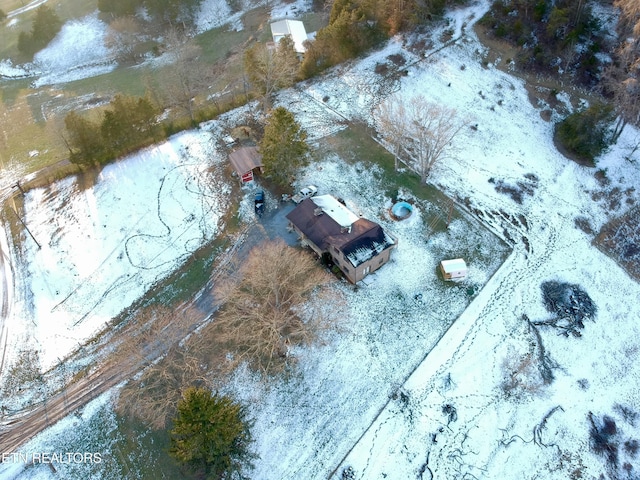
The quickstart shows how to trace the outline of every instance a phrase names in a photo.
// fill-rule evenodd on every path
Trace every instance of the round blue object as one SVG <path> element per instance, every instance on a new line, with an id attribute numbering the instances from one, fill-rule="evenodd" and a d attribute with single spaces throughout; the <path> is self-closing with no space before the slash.
<path id="1" fill-rule="evenodd" d="M 396 203 L 392 206 L 391 211 L 393 215 L 396 219 L 401 220 L 408 218 L 413 212 L 413 208 L 411 204 L 407 202 L 401 201 Z"/>

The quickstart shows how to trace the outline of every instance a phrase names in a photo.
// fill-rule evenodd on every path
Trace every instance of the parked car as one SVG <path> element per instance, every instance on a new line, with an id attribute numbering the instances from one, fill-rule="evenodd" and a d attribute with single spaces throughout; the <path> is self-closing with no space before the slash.
<path id="1" fill-rule="evenodd" d="M 297 204 L 303 201 L 304 199 L 309 198 L 315 196 L 318 192 L 318 188 L 313 185 L 308 185 L 300 190 L 299 192 L 292 197 L 292 201 Z"/>
<path id="2" fill-rule="evenodd" d="M 264 191 L 260 190 L 255 193 L 254 200 L 254 210 L 256 215 L 260 217 L 261 217 L 264 212 L 264 203 L 265 205 L 264 196 Z"/>

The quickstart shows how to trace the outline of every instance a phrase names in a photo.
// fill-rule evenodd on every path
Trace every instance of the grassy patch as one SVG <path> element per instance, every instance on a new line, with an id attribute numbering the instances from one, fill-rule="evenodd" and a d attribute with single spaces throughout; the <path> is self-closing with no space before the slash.
<path id="1" fill-rule="evenodd" d="M 168 455 L 169 443 L 169 434 L 167 430 L 154 431 L 149 429 L 139 422 L 118 416 L 116 420 L 117 430 L 113 432 L 114 440 L 113 454 L 115 459 L 120 465 L 125 474 L 125 478 L 141 478 L 170 479 L 181 478 L 186 479 L 195 478 L 179 465 Z"/>
<path id="2" fill-rule="evenodd" d="M 171 305 L 193 299 L 194 295 L 204 287 L 209 280 L 215 263 L 220 253 L 225 251 L 239 229 L 237 205 L 233 205 L 222 220 L 224 227 L 223 233 L 207 244 L 198 249 L 182 267 L 163 280 L 160 285 L 145 297 L 163 305 Z M 234 198 L 233 192 L 230 198 Z"/>
<path id="3" fill-rule="evenodd" d="M 346 161 L 353 163 L 361 161 L 374 163 L 382 168 L 384 181 L 386 188 L 386 193 L 391 199 L 396 199 L 399 191 L 408 191 L 419 200 L 427 202 L 432 206 L 436 207 L 433 215 L 428 215 L 425 220 L 434 231 L 445 231 L 447 218 L 452 219 L 459 218 L 459 214 L 452 206 L 451 200 L 439 190 L 431 184 L 423 184 L 417 174 L 407 170 L 396 172 L 394 168 L 394 157 L 371 137 L 371 133 L 366 126 L 359 124 L 351 124 L 349 128 L 342 130 L 332 137 L 326 139 L 328 147 Z"/>

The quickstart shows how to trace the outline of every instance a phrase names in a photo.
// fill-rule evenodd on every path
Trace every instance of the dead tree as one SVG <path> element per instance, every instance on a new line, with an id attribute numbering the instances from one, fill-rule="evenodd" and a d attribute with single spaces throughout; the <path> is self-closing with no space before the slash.
<path id="1" fill-rule="evenodd" d="M 422 95 L 418 95 L 411 98 L 391 97 L 381 104 L 378 109 L 376 117 L 377 127 L 384 141 L 389 145 L 396 158 L 396 167 L 400 157 L 406 158 L 405 163 L 420 176 L 422 183 L 426 182 L 433 168 L 439 161 L 452 156 L 455 149 L 453 142 L 466 123 L 459 118 L 455 110 L 432 102 Z"/>
<path id="2" fill-rule="evenodd" d="M 245 361 L 258 370 L 268 373 L 280 370 L 286 365 L 291 345 L 309 343 L 324 329 L 328 328 L 335 317 L 332 309 L 341 304 L 341 297 L 332 289 L 323 288 L 330 280 L 330 276 L 306 252 L 289 247 L 281 241 L 263 243 L 252 250 L 238 272 L 237 277 L 220 282 L 215 295 L 223 304 L 212 325 L 212 335 L 217 343 L 226 346 L 231 352 L 235 363 Z M 312 293 L 315 301 L 322 304 L 323 308 L 309 308 L 309 301 Z"/>

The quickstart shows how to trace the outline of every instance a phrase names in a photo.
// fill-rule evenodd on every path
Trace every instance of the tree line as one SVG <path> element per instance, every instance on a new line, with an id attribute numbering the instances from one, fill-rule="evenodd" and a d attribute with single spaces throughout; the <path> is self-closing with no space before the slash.
<path id="1" fill-rule="evenodd" d="M 108 108 L 103 111 L 100 119 L 95 120 L 71 111 L 65 118 L 65 125 L 68 136 L 65 140 L 70 153 L 70 162 L 84 166 L 92 166 L 98 164 L 103 164 L 120 156 L 158 141 L 163 136 L 161 127 L 156 118 L 160 110 L 147 98 L 116 95 L 110 103 Z"/>
<path id="2" fill-rule="evenodd" d="M 410 30 L 442 14 L 446 5 L 454 3 L 465 3 L 463 0 L 335 0 L 330 11 L 329 24 L 318 31 L 314 41 L 308 42 L 307 49 L 301 68 L 301 76 L 307 79 L 330 67 L 357 56 L 378 45 L 397 33 Z"/>
<path id="3" fill-rule="evenodd" d="M 520 68 L 551 74 L 571 75 L 573 80 L 601 94 L 602 101 L 573 112 L 555 126 L 555 139 L 569 155 L 581 161 L 593 164 L 594 160 L 610 145 L 616 142 L 627 124 L 640 126 L 640 3 L 636 0 L 614 0 L 613 5 L 619 11 L 619 20 L 616 25 L 617 37 L 613 40 L 602 27 L 602 22 L 593 12 L 591 3 L 581 0 L 495 0 L 491 8 L 481 21 L 495 36 L 521 47 L 515 59 Z M 607 53 L 612 62 L 602 62 L 603 53 Z"/>
<path id="4" fill-rule="evenodd" d="M 143 7 L 154 23 L 165 22 L 171 25 L 181 25 L 186 29 L 190 28 L 194 22 L 202 0 L 98 0 L 98 8 L 100 12 L 113 15 L 118 17 L 123 16 L 131 16 L 135 15 L 137 11 Z"/>
<path id="5" fill-rule="evenodd" d="M 54 10 L 45 4 L 38 7 L 31 29 L 29 33 L 23 31 L 19 34 L 18 41 L 18 48 L 20 52 L 30 57 L 43 48 L 56 36 L 61 29 L 63 24 L 61 20 Z"/>

